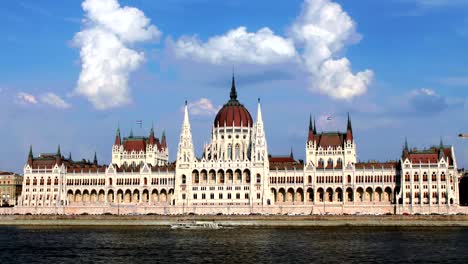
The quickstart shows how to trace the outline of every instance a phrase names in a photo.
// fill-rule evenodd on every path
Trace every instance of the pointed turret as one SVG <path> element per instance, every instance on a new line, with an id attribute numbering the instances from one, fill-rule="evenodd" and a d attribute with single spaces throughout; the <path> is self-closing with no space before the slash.
<path id="1" fill-rule="evenodd" d="M 148 143 L 151 145 L 154 145 L 156 141 L 155 139 L 154 132 L 154 127 L 152 123 L 152 126 L 150 130 L 149 141 Z"/>
<path id="2" fill-rule="evenodd" d="M 315 136 L 314 130 L 315 130 L 314 126 L 312 122 L 312 116 L 310 113 L 309 123 L 308 140 L 309 141 L 313 141 L 314 139 L 314 134 Z"/>
<path id="3" fill-rule="evenodd" d="M 120 127 L 118 126 L 116 133 L 115 141 L 114 145 L 121 145 L 121 140 L 120 131 Z"/>
<path id="4" fill-rule="evenodd" d="M 31 168 L 33 164 L 33 162 L 34 156 L 33 158 L 32 144 L 31 146 L 30 144 L 30 147 L 28 157 L 28 163 L 30 166 Z"/>
<path id="5" fill-rule="evenodd" d="M 69 153 L 68 160 L 71 161 L 72 161 L 72 156 L 70 151 Z"/>
<path id="6" fill-rule="evenodd" d="M 94 155 L 93 164 L 96 165 L 98 164 L 97 154 L 95 151 Z"/>
<path id="7" fill-rule="evenodd" d="M 409 148 L 408 144 L 407 137 L 405 137 L 405 141 L 404 146 L 402 153 L 403 159 L 404 159 L 409 156 Z"/>
<path id="8" fill-rule="evenodd" d="M 346 140 L 352 141 L 353 140 L 353 136 L 352 127 L 351 121 L 349 113 L 348 112 L 347 128 Z"/>
<path id="9" fill-rule="evenodd" d="M 315 116 L 314 118 L 313 123 L 313 134 L 316 135 L 317 133 L 317 128 L 315 120 Z"/>
<path id="10" fill-rule="evenodd" d="M 62 157 L 61 152 L 60 145 L 59 143 L 56 155 L 56 162 L 58 166 L 59 164 L 59 167 L 62 163 Z"/>
<path id="11" fill-rule="evenodd" d="M 133 129 L 132 127 L 130 133 L 129 138 L 133 138 Z"/>
<path id="12" fill-rule="evenodd" d="M 161 140 L 161 147 L 162 149 L 166 149 L 167 148 L 167 144 L 166 139 L 165 130 L 163 130 Z"/>
<path id="13" fill-rule="evenodd" d="M 257 122 L 259 122 L 263 123 L 262 115 L 261 106 L 260 98 L 258 98 L 257 116 Z"/>
<path id="14" fill-rule="evenodd" d="M 235 78 L 233 73 L 232 80 L 230 95 L 230 100 L 233 101 L 237 101 L 237 93 L 235 83 Z"/>
<path id="15" fill-rule="evenodd" d="M 444 159 L 445 157 L 444 147 L 443 142 L 441 137 L 440 141 L 439 150 L 439 160 Z"/>
<path id="16" fill-rule="evenodd" d="M 177 159 L 177 164 L 183 166 L 185 166 L 181 164 L 185 163 L 186 164 L 192 162 L 195 158 L 194 149 L 192 139 L 191 130 L 188 111 L 188 105 L 186 100 L 185 102 L 184 113 L 184 117 L 182 127 L 179 144 L 178 148 Z"/>
<path id="17" fill-rule="evenodd" d="M 291 147 L 290 158 L 293 159 L 294 159 L 293 151 L 293 147 Z"/>

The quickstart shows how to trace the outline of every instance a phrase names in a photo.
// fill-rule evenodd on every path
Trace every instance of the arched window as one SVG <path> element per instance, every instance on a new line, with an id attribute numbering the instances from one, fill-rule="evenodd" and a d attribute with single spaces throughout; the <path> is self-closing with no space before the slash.
<path id="1" fill-rule="evenodd" d="M 312 176 L 309 175 L 308 178 L 308 183 L 311 184 L 312 182 Z"/>
<path id="2" fill-rule="evenodd" d="M 342 167 L 342 159 L 340 158 L 338 158 L 337 163 L 337 167 L 340 168 Z"/>
<path id="3" fill-rule="evenodd" d="M 414 181 L 416 181 L 414 182 L 419 181 L 419 176 L 417 172 L 414 174 L 413 182 Z"/>
<path id="4" fill-rule="evenodd" d="M 318 167 L 319 167 L 323 168 L 324 166 L 324 161 L 321 157 L 318 162 Z"/>
<path id="5" fill-rule="evenodd" d="M 327 163 L 327 167 L 332 168 L 333 168 L 333 159 L 329 158 Z"/>
<path id="6" fill-rule="evenodd" d="M 257 174 L 256 179 L 256 183 L 261 183 L 261 178 L 260 174 Z"/>
<path id="7" fill-rule="evenodd" d="M 232 153 L 233 149 L 232 151 L 232 146 L 230 143 L 228 146 L 228 160 L 232 160 Z"/>
<path id="8" fill-rule="evenodd" d="M 351 183 L 351 175 L 347 175 L 347 182 L 350 183 Z"/>
<path id="9" fill-rule="evenodd" d="M 240 145 L 238 144 L 236 144 L 235 149 L 235 159 L 238 160 L 240 159 Z"/>
<path id="10" fill-rule="evenodd" d="M 426 172 L 424 172 L 423 177 L 423 181 L 428 181 L 428 177 Z"/>
<path id="11" fill-rule="evenodd" d="M 430 180 L 434 181 L 437 181 L 436 177 L 437 178 L 435 171 L 434 173 L 433 173 L 431 178 L 433 178 Z"/>
<path id="12" fill-rule="evenodd" d="M 26 185 L 30 185 L 30 179 L 28 177 L 26 180 Z"/>
<path id="13" fill-rule="evenodd" d="M 50 176 L 47 180 L 47 185 L 51 185 L 51 181 Z"/>
<path id="14" fill-rule="evenodd" d="M 186 176 L 184 175 L 182 175 L 182 184 L 186 184 Z"/>
<path id="15" fill-rule="evenodd" d="M 55 178 L 54 181 L 54 185 L 58 185 L 58 178 Z"/>

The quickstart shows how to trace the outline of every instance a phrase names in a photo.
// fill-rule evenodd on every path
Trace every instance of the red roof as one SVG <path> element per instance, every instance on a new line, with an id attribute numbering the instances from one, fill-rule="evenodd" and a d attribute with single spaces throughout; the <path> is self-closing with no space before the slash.
<path id="1" fill-rule="evenodd" d="M 134 151 L 138 152 L 143 151 L 145 152 L 146 150 L 146 140 L 144 139 L 127 139 L 126 141 L 125 139 L 123 145 L 125 150 L 129 152 Z"/>
<path id="2" fill-rule="evenodd" d="M 392 162 L 360 162 L 355 164 L 355 168 L 358 169 L 383 169 L 381 168 L 389 169 L 393 168 L 396 169 L 398 165 L 398 162 L 390 161 Z"/>
<path id="3" fill-rule="evenodd" d="M 432 163 L 438 163 L 439 159 L 440 161 L 439 156 L 440 148 L 433 147 L 428 150 L 424 150 L 420 151 L 416 150 L 405 152 L 403 158 L 407 158 L 409 159 L 411 163 L 421 163 L 425 164 Z M 443 148 L 443 153 L 446 159 L 447 157 L 449 165 L 453 165 L 453 159 L 452 155 L 451 148 Z"/>
<path id="4" fill-rule="evenodd" d="M 229 127 L 233 126 L 240 127 L 241 125 L 244 127 L 252 127 L 253 120 L 248 110 L 244 106 L 240 104 L 236 104 L 232 105 L 230 104 L 226 104 L 221 108 L 216 117 L 214 121 L 214 125 L 222 127 L 226 126 Z"/>
<path id="5" fill-rule="evenodd" d="M 317 142 L 317 146 L 321 146 L 323 148 L 327 148 L 330 146 L 334 148 L 338 147 L 339 146 L 344 147 L 344 143 L 346 138 L 346 134 L 338 133 L 339 132 L 333 133 L 323 133 L 315 135 L 314 138 Z"/>

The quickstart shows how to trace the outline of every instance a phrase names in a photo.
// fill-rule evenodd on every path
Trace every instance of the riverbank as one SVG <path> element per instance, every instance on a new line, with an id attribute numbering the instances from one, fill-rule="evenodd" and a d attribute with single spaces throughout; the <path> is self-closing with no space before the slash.
<path id="1" fill-rule="evenodd" d="M 183 221 L 215 221 L 223 226 L 244 227 L 305 227 L 348 226 L 375 226 L 390 227 L 394 226 L 423 227 L 452 226 L 461 226 L 468 227 L 468 215 L 457 215 L 445 216 L 439 215 L 417 216 L 403 216 L 399 215 L 381 216 L 222 216 L 203 216 L 199 215 L 191 216 L 166 216 L 152 215 L 130 216 L 104 215 L 81 215 L 77 216 L 63 215 L 2 215 L 0 218 L 0 226 L 158 226 L 167 227 L 175 223 Z"/>

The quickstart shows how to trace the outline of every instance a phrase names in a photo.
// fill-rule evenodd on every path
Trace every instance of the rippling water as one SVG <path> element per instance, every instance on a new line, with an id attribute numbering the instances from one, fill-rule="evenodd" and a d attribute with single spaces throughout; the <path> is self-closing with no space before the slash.
<path id="1" fill-rule="evenodd" d="M 403 262 L 424 263 L 434 262 L 455 263 L 468 263 L 468 228 L 358 228 L 354 227 L 273 229 L 269 228 L 246 228 L 215 230 L 172 230 L 167 228 L 151 227 L 34 227 L 27 228 L 0 227 L 0 263 L 37 263 L 41 262 L 54 263 L 192 263 L 327 263 L 335 262 L 346 263 L 399 263 Z"/>

